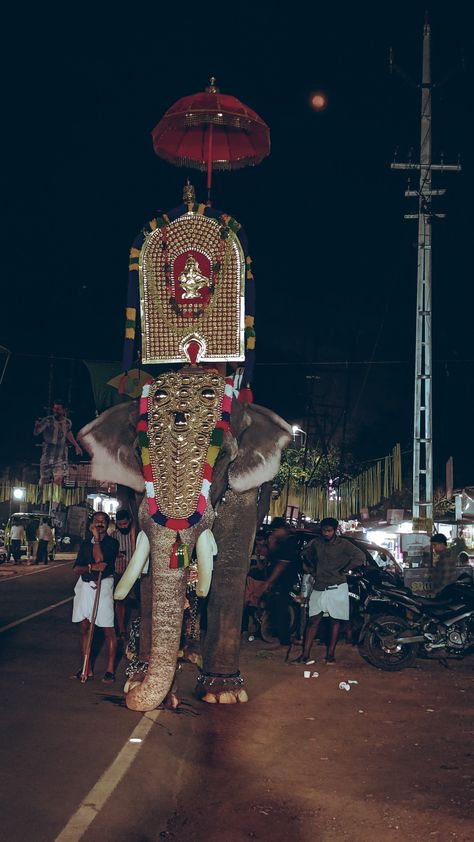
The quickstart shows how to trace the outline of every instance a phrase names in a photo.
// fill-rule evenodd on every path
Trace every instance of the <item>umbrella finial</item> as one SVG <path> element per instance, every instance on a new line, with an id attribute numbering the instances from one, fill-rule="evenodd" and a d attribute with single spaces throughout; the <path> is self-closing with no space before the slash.
<path id="1" fill-rule="evenodd" d="M 219 89 L 216 85 L 216 78 L 212 76 L 211 76 L 209 80 L 209 86 L 205 89 L 206 93 L 219 93 Z"/>
<path id="2" fill-rule="evenodd" d="M 183 189 L 183 204 L 192 204 L 194 205 L 196 201 L 196 197 L 195 190 L 194 186 L 190 182 L 188 177 L 186 183 Z"/>

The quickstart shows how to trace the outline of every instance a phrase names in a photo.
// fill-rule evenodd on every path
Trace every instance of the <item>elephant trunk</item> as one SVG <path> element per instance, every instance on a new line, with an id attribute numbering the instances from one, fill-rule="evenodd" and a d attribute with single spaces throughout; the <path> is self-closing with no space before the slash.
<path id="1" fill-rule="evenodd" d="M 153 710 L 163 701 L 172 683 L 176 668 L 177 655 L 179 647 L 182 623 L 187 577 L 185 569 L 173 570 L 169 568 L 169 560 L 172 547 L 177 535 L 168 529 L 158 529 L 144 525 L 150 542 L 153 565 L 151 574 L 153 591 L 151 627 L 152 641 L 148 670 L 143 682 L 132 689 L 126 695 L 126 702 L 129 709 L 141 711 Z"/>
<path id="2" fill-rule="evenodd" d="M 125 696 L 128 709 L 143 711 L 152 710 L 160 705 L 171 687 L 175 673 L 181 633 L 187 581 L 187 569 L 170 569 L 170 554 L 177 535 L 170 529 L 157 526 L 149 515 L 147 502 L 145 498 L 140 505 L 139 516 L 141 528 L 147 535 L 150 546 L 151 569 L 149 575 L 151 579 L 151 646 L 147 673 L 142 683 L 132 688 Z M 207 530 L 213 525 L 214 515 L 212 506 L 209 501 L 199 525 L 180 531 L 180 536 L 186 545 L 190 556 L 198 537 L 203 530 Z M 140 656 L 143 649 L 140 645 Z"/>

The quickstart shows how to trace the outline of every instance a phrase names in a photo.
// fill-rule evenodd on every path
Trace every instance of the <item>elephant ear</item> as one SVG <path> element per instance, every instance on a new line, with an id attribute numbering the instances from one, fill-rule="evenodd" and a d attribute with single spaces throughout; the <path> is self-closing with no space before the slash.
<path id="1" fill-rule="evenodd" d="M 292 438 L 292 430 L 290 425 L 275 413 L 270 410 L 255 404 L 250 404 L 244 408 L 245 417 L 242 421 L 240 434 L 238 435 L 239 447 L 237 454 L 229 469 L 229 485 L 235 491 L 240 493 L 261 486 L 274 478 L 279 468 L 282 450 L 289 444 Z"/>
<path id="2" fill-rule="evenodd" d="M 129 487 L 138 492 L 143 492 L 145 487 L 137 445 L 136 425 L 138 416 L 138 403 L 134 401 L 117 405 L 107 410 L 80 430 L 77 437 L 78 441 L 82 444 L 92 458 L 92 478 L 105 482 L 111 482 Z"/>
<path id="3" fill-rule="evenodd" d="M 210 497 L 213 508 L 223 496 L 228 486 L 228 472 L 229 464 L 234 461 L 238 453 L 238 439 L 244 430 L 252 422 L 243 405 L 239 403 L 234 399 L 232 403 L 230 426 L 224 437 L 224 441 L 213 469 Z"/>

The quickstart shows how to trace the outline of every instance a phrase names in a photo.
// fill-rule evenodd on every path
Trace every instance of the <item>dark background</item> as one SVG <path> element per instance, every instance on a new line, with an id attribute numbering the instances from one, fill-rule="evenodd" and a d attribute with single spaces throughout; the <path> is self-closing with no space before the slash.
<path id="1" fill-rule="evenodd" d="M 176 99 L 203 89 L 213 73 L 223 93 L 233 94 L 256 111 L 270 126 L 273 152 L 259 167 L 213 175 L 213 205 L 235 216 L 248 231 L 257 291 L 257 364 L 254 385 L 255 401 L 314 431 L 315 417 L 323 434 L 341 440 L 360 462 L 383 456 L 399 440 L 406 454 L 412 448 L 417 222 L 402 220 L 405 212 L 416 212 L 416 200 L 404 198 L 408 175 L 389 170 L 396 146 L 399 160 L 406 161 L 411 146 L 418 161 L 420 92 L 389 72 L 388 51 L 393 45 L 396 62 L 416 83 L 420 82 L 424 9 L 428 4 L 432 33 L 432 72 L 435 82 L 450 77 L 433 92 L 433 161 L 456 163 L 461 154 L 462 173 L 434 175 L 432 185 L 449 191 L 434 206 L 448 218 L 433 225 L 434 441 L 436 482 L 443 481 L 445 460 L 453 454 L 455 486 L 474 484 L 474 460 L 470 434 L 474 404 L 472 212 L 473 178 L 472 39 L 468 3 L 286 4 L 246 2 L 235 4 L 128 5 L 121 11 L 111 4 L 25 8 L 3 12 L 2 79 L 2 276 L 0 343 L 13 352 L 0 391 L 1 415 L 0 465 L 38 458 L 31 433 L 35 417 L 44 414 L 50 395 L 69 399 L 75 432 L 95 413 L 89 379 L 81 359 L 121 359 L 129 246 L 146 220 L 181 203 L 182 186 L 189 174 L 201 201 L 205 199 L 205 175 L 172 167 L 154 155 L 150 131 Z M 309 107 L 310 93 L 322 89 L 328 97 L 328 109 L 318 114 Z M 466 59 L 464 72 L 458 68 L 463 51 Z"/>

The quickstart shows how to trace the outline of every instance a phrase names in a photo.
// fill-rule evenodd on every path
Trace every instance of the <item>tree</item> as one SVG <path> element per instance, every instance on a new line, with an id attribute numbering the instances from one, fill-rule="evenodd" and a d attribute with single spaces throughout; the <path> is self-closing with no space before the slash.
<path id="1" fill-rule="evenodd" d="M 274 487 L 280 491 L 291 481 L 299 485 L 306 485 L 311 487 L 328 485 L 329 480 L 340 481 L 341 457 L 340 448 L 332 447 L 325 453 L 318 449 L 309 447 L 305 449 L 304 447 L 298 448 L 290 447 L 283 452 L 279 470 L 274 480 Z M 346 455 L 346 468 L 347 466 L 347 453 Z"/>

